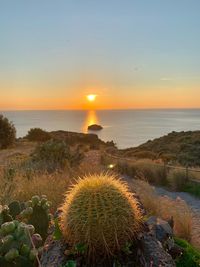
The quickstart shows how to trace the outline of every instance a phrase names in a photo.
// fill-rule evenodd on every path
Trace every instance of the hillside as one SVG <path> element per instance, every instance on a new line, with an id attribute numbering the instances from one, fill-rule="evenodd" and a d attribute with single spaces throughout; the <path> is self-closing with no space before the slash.
<path id="1" fill-rule="evenodd" d="M 200 166 L 200 131 L 189 131 L 185 132 L 184 131 L 180 132 L 172 132 L 162 137 L 152 140 L 150 140 L 143 144 L 137 147 L 120 150 L 119 153 L 125 157 L 147 158 L 154 159 L 161 159 L 164 161 L 169 162 L 178 163 L 182 165 L 195 166 Z"/>

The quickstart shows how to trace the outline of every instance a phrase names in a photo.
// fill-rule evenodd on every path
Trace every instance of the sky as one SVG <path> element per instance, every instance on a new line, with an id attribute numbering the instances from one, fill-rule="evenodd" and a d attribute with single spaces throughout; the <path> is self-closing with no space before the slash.
<path id="1" fill-rule="evenodd" d="M 200 108 L 200 1 L 195 0 L 74 0 L 0 0 L 0 110 L 31 109 L 94 109 L 157 108 Z M 96 102 L 89 104 L 85 96 L 90 93 L 97 94 Z"/>

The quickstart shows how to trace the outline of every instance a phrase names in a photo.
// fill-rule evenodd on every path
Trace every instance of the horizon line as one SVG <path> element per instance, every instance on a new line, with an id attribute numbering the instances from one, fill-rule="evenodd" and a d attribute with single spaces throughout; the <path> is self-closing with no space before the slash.
<path id="1" fill-rule="evenodd" d="M 174 107 L 158 108 L 154 107 L 156 108 L 115 108 L 95 109 L 3 109 L 1 110 L 0 108 L 0 112 L 18 111 L 88 111 L 92 110 L 97 111 L 113 111 L 117 110 L 121 111 L 125 110 L 196 110 L 200 109 L 200 107 Z"/>

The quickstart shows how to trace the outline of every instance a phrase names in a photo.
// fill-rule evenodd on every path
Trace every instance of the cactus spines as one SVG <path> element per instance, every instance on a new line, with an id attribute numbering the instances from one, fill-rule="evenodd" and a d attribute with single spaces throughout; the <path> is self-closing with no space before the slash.
<path id="1" fill-rule="evenodd" d="M 102 252 L 101 256 L 109 256 L 113 255 L 118 251 L 122 249 L 127 242 L 135 238 L 141 226 L 141 214 L 138 208 L 137 201 L 134 197 L 128 190 L 127 185 L 111 175 L 105 174 L 93 175 L 85 177 L 77 182 L 66 195 L 66 200 L 62 207 L 61 220 L 61 227 L 64 237 L 69 244 L 73 246 L 77 244 L 85 244 L 87 247 L 87 256 L 89 261 L 93 260 Z"/>

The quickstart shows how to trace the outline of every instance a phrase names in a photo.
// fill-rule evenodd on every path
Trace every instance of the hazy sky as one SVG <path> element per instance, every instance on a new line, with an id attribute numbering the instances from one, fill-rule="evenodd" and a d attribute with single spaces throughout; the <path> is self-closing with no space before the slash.
<path id="1" fill-rule="evenodd" d="M 29 0 L 0 0 L 0 109 L 79 109 L 88 107 L 84 96 L 89 93 L 94 93 L 98 95 L 95 108 L 137 108 L 180 107 L 200 107 L 200 0 Z"/>

